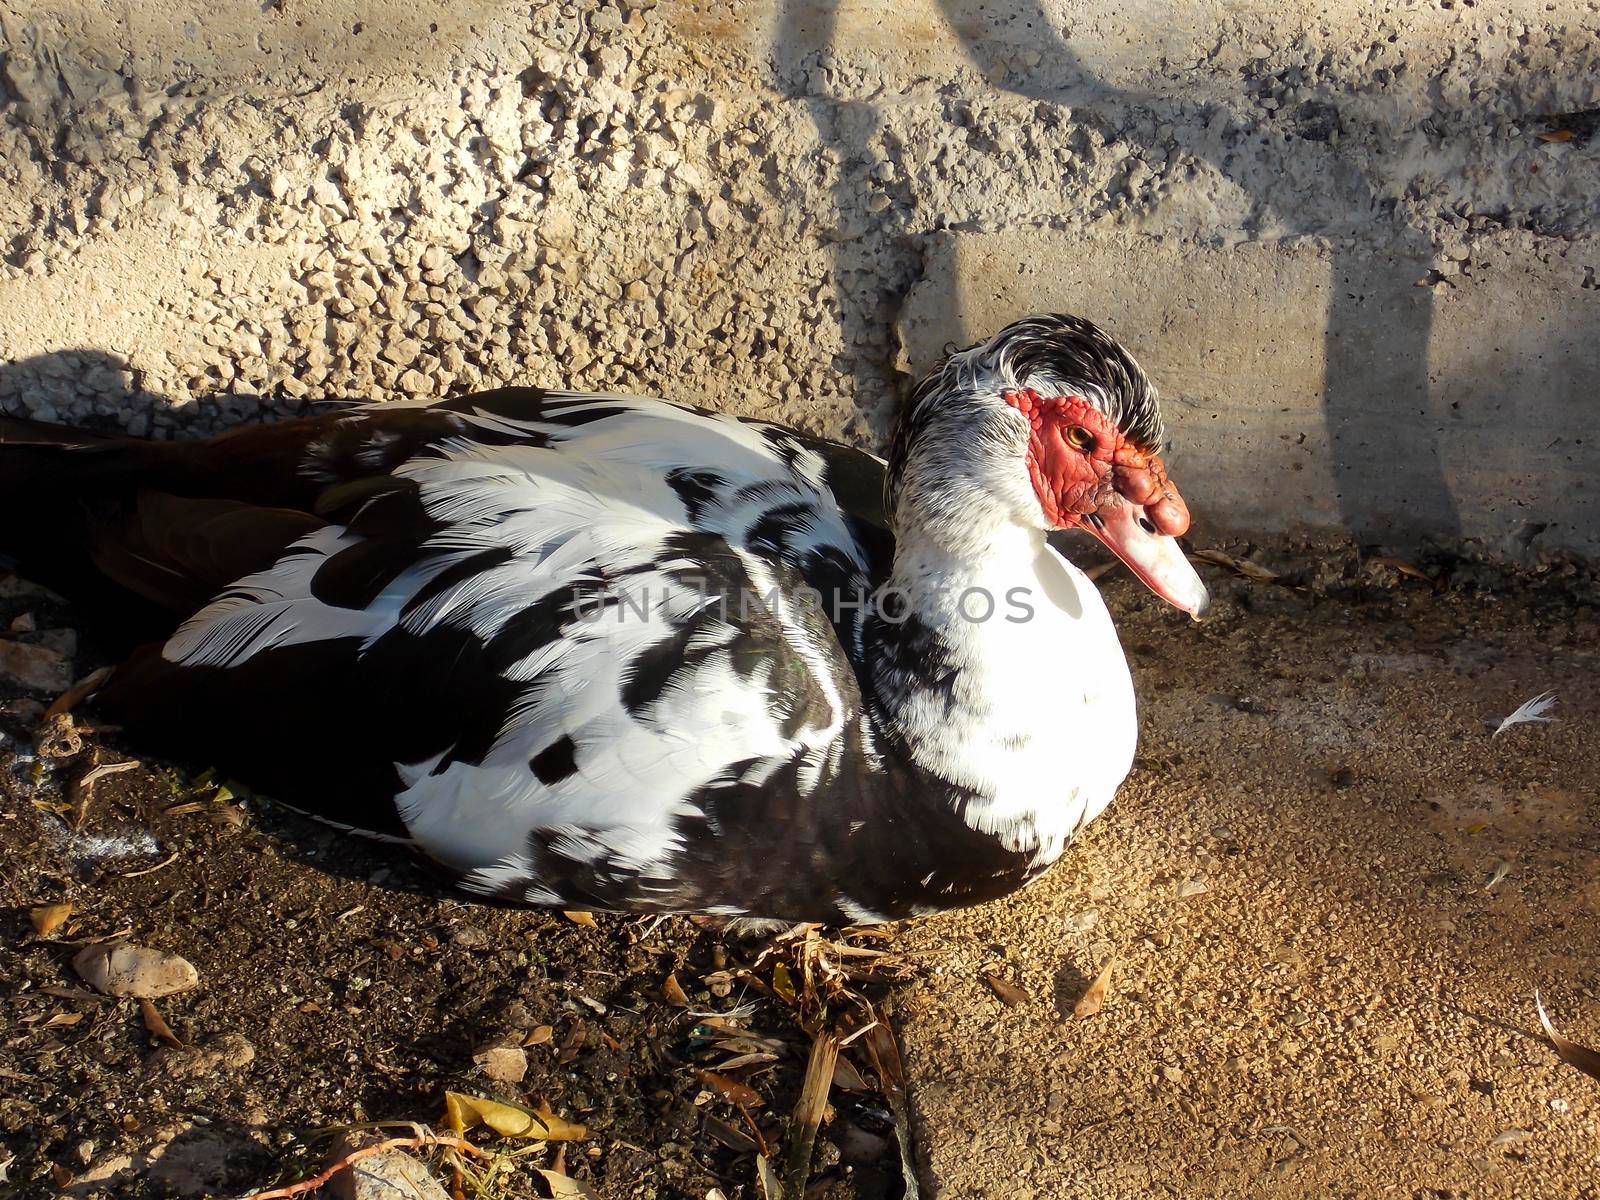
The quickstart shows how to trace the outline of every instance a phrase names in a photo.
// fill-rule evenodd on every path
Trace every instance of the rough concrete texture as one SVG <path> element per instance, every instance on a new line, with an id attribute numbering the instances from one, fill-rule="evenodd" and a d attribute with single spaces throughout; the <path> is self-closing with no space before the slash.
<path id="1" fill-rule="evenodd" d="M 1471 270 L 1430 286 L 1428 257 L 1383 250 L 1355 253 L 1322 239 L 1264 241 L 1219 248 L 1093 226 L 1086 231 L 934 235 L 924 277 L 911 292 L 902 319 L 904 349 L 913 368 L 936 360 L 945 344 L 992 328 L 1028 303 L 1091 313 L 1131 344 L 1164 391 L 1175 474 L 1203 528 L 1282 531 L 1297 525 L 1343 527 L 1400 541 L 1473 539 L 1505 557 L 1519 557 L 1530 543 L 1592 552 L 1600 547 L 1600 440 L 1593 436 L 1600 369 L 1600 293 L 1585 289 L 1585 263 L 1600 263 L 1600 248 L 1591 238 L 1529 247 L 1515 234 L 1488 234 L 1474 242 Z M 1426 360 L 1412 368 L 1386 334 L 1421 323 Z M 1360 320 L 1335 331 L 1327 322 L 1341 294 L 1361 296 Z"/>
<path id="2" fill-rule="evenodd" d="M 1215 496 L 1191 486 L 1201 507 L 1237 526 L 1348 522 L 1372 537 L 1488 538 L 1497 550 L 1596 549 L 1590 496 L 1565 487 L 1594 472 L 1595 441 L 1575 442 L 1593 370 L 1595 248 L 1581 236 L 1600 210 L 1594 123 L 1600 18 L 1593 3 L 1098 4 L 1057 0 L 792 0 L 788 3 L 457 4 L 310 1 L 225 8 L 184 0 L 125 6 L 0 4 L 0 401 L 8 410 L 145 429 L 211 428 L 325 398 L 436 394 L 514 380 L 659 391 L 868 440 L 881 436 L 898 385 L 894 322 L 931 254 L 930 279 L 971 292 L 1016 268 L 980 324 L 1058 302 L 1103 317 L 1170 372 L 1186 463 Z M 1233 364 L 1252 363 L 1249 387 L 1206 386 Z M 1270 312 L 1279 344 L 1263 356 L 1255 318 Z M 983 331 L 946 318 L 922 342 Z M 1145 300 L 1104 276 L 1113 270 L 1149 282 Z M 1481 312 L 1491 316 L 1496 352 L 1471 335 Z M 1278 371 L 1287 411 L 1261 412 Z M 979 280 L 950 266 L 989 253 Z M 1215 312 L 1182 310 L 1182 296 L 1213 298 Z M 922 296 L 924 320 L 958 311 Z"/>

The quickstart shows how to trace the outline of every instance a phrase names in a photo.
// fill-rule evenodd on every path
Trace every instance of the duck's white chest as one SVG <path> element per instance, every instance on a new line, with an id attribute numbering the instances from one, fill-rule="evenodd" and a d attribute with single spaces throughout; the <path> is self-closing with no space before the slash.
<path id="1" fill-rule="evenodd" d="M 1109 613 L 1095 587 L 1081 572 L 1045 545 L 1033 571 L 1033 582 L 1011 593 L 1021 603 L 1004 617 L 974 627 L 969 660 L 974 694 L 984 699 L 971 706 L 972 726 L 954 740 L 982 799 L 969 807 L 968 820 L 975 826 L 1046 862 L 1058 856 L 1073 832 L 1104 809 L 1131 767 L 1137 740 L 1137 716 L 1130 673 Z"/>

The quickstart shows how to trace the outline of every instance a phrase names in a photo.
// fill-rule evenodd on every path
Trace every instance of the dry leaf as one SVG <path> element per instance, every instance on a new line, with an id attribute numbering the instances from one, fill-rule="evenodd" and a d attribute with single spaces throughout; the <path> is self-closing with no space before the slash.
<path id="1" fill-rule="evenodd" d="M 83 1020 L 85 1014 L 81 1012 L 65 1013 L 55 1013 L 42 1023 L 41 1028 L 45 1028 L 65 1026 L 74 1026 Z"/>
<path id="2" fill-rule="evenodd" d="M 840 1055 L 835 1062 L 832 1083 L 834 1087 L 853 1092 L 868 1092 L 872 1090 L 864 1078 L 847 1057 Z"/>
<path id="3" fill-rule="evenodd" d="M 1031 999 L 1030 994 L 1022 988 L 991 972 L 985 972 L 980 977 L 983 981 L 1007 1007 L 1015 1007 L 1028 1003 Z"/>
<path id="4" fill-rule="evenodd" d="M 593 929 L 598 928 L 597 923 L 592 913 L 587 911 L 571 911 L 563 910 L 563 915 L 572 922 L 583 927 Z"/>
<path id="5" fill-rule="evenodd" d="M 663 982 L 661 991 L 665 1002 L 677 1007 L 689 1007 L 689 1000 L 674 973 L 668 975 Z"/>
<path id="6" fill-rule="evenodd" d="M 757 1176 L 764 1200 L 785 1200 L 782 1186 L 766 1155 L 758 1154 L 756 1158 Z"/>
<path id="7" fill-rule="evenodd" d="M 556 1115 L 544 1104 L 534 1111 L 517 1105 L 455 1092 L 447 1091 L 445 1097 L 445 1121 L 457 1135 L 481 1124 L 503 1137 L 559 1141 L 579 1140 L 586 1136 L 586 1127 L 567 1122 Z"/>
<path id="8" fill-rule="evenodd" d="M 1274 582 L 1278 580 L 1278 574 L 1248 559 L 1238 558 L 1219 550 L 1207 549 L 1194 552 L 1190 557 L 1206 562 L 1226 567 L 1245 577 L 1258 582 Z"/>
<path id="9" fill-rule="evenodd" d="M 598 1194 L 581 1182 L 559 1171 L 540 1168 L 539 1173 L 550 1187 L 553 1200 L 600 1200 Z"/>
<path id="10" fill-rule="evenodd" d="M 1575 133 L 1569 128 L 1559 128 L 1541 132 L 1535 136 L 1541 141 L 1553 143 L 1563 143 L 1573 139 Z"/>
<path id="11" fill-rule="evenodd" d="M 1556 1031 L 1545 1010 L 1539 993 L 1536 989 L 1535 997 L 1538 1014 L 1546 1035 L 1563 1061 L 1593 1078 L 1600 1079 L 1600 1051 L 1565 1038 Z"/>
<path id="12" fill-rule="evenodd" d="M 69 902 L 34 907 L 30 914 L 33 927 L 40 938 L 48 937 L 68 919 L 73 910 L 73 905 Z"/>
<path id="13" fill-rule="evenodd" d="M 772 990 L 787 1003 L 794 1004 L 797 998 L 797 991 L 794 985 L 791 973 L 785 963 L 779 962 L 775 964 L 772 976 Z"/>
<path id="14" fill-rule="evenodd" d="M 553 1027 L 549 1025 L 539 1025 L 530 1031 L 523 1040 L 522 1045 L 527 1046 L 534 1046 L 543 1044 L 553 1040 Z"/>
<path id="15" fill-rule="evenodd" d="M 1103 1008 L 1115 962 L 1115 956 L 1108 958 L 1095 980 L 1073 1007 L 1073 1015 L 1075 1019 L 1083 1020 L 1098 1014 Z"/>
<path id="16" fill-rule="evenodd" d="M 715 1069 L 720 1072 L 725 1072 L 753 1065 L 762 1065 L 778 1061 L 780 1056 L 771 1053 L 755 1052 L 740 1054 L 726 1061 L 716 1064 Z"/>
<path id="17" fill-rule="evenodd" d="M 69 713 L 87 697 L 95 692 L 110 678 L 114 668 L 102 667 L 94 671 L 64 692 L 50 705 L 45 714 L 45 720 Z"/>
<path id="18" fill-rule="evenodd" d="M 1432 578 L 1420 567 L 1400 558 L 1387 556 L 1377 556 L 1367 560 L 1370 565 L 1382 566 L 1402 574 L 1425 582 L 1432 583 Z"/>
<path id="19" fill-rule="evenodd" d="M 573 1061 L 580 1052 L 587 1040 L 587 1026 L 582 1020 L 574 1020 L 559 1047 L 557 1061 L 563 1064 Z"/>
<path id="20" fill-rule="evenodd" d="M 503 1083 L 519 1083 L 526 1077 L 528 1070 L 528 1058 L 525 1050 L 520 1046 L 502 1046 L 490 1046 L 474 1056 L 474 1062 L 490 1080 Z"/>
<path id="21" fill-rule="evenodd" d="M 723 1037 L 715 1041 L 715 1048 L 734 1054 L 769 1054 L 775 1057 L 780 1056 L 788 1049 L 787 1044 L 779 1040 L 747 1034 Z"/>
<path id="22" fill-rule="evenodd" d="M 149 999 L 140 999 L 140 1010 L 144 1026 L 153 1036 L 175 1047 L 183 1048 L 184 1044 L 174 1033 Z"/>
<path id="23" fill-rule="evenodd" d="M 756 1141 L 743 1131 L 732 1126 L 705 1112 L 702 1116 L 703 1127 L 710 1136 L 722 1145 L 738 1153 L 755 1153 L 758 1149 Z"/>
<path id="24" fill-rule="evenodd" d="M 714 1092 L 729 1102 L 747 1107 L 761 1107 L 765 1102 L 760 1094 L 744 1084 L 712 1071 L 697 1068 L 693 1073 L 702 1086 Z"/>

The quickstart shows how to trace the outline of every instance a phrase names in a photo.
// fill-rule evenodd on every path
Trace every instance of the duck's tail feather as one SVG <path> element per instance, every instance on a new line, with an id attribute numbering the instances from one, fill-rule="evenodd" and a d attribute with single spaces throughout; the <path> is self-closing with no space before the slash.
<path id="1" fill-rule="evenodd" d="M 0 416 L 0 562 L 103 615 L 124 638 L 162 636 L 227 584 L 272 562 L 290 542 L 324 525 L 321 518 L 295 508 L 264 504 L 230 495 L 224 471 L 208 459 L 208 443 L 168 443 L 105 434 Z"/>

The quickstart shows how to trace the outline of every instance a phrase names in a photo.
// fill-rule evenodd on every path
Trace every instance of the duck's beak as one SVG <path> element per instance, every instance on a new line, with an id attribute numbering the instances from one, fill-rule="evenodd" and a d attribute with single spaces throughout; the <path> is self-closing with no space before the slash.
<path id="1" fill-rule="evenodd" d="M 1119 496 L 1118 502 L 1103 506 L 1084 520 L 1082 527 L 1096 536 L 1154 592 L 1198 621 L 1210 605 L 1207 590 L 1180 547 L 1176 537 L 1162 534 L 1144 507 Z M 1161 512 L 1156 515 L 1169 525 L 1168 514 Z"/>

